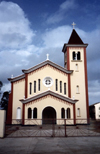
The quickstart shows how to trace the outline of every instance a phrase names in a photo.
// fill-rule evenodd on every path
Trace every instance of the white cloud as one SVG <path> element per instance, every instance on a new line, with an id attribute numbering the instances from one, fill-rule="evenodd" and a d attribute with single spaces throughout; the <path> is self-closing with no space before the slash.
<path id="1" fill-rule="evenodd" d="M 76 6 L 74 0 L 67 0 L 60 5 L 60 10 L 66 10 L 74 8 Z"/>
<path id="2" fill-rule="evenodd" d="M 43 33 L 43 38 L 41 38 L 45 41 L 44 42 L 45 47 L 56 47 L 54 48 L 59 47 L 63 47 L 63 44 L 67 42 L 69 38 L 71 33 L 71 29 L 73 29 L 69 26 L 65 25 L 65 26 L 58 27 L 54 29 L 46 31 L 44 35 Z"/>
<path id="3" fill-rule="evenodd" d="M 67 17 L 67 12 L 70 10 L 75 9 L 77 5 L 76 6 L 75 0 L 66 0 L 66 1 L 62 3 L 59 7 L 59 8 L 55 13 L 48 17 L 47 22 L 48 24 L 57 23 L 63 20 L 66 15 Z"/>
<path id="4" fill-rule="evenodd" d="M 98 102 L 100 102 L 100 82 L 97 81 L 99 80 L 93 80 L 95 81 L 91 80 L 93 81 L 89 81 L 89 103 L 92 104 Z"/>
<path id="5" fill-rule="evenodd" d="M 2 1 L 0 4 L 0 49 L 5 48 L 20 48 L 26 46 L 26 45 L 31 43 L 32 39 L 32 37 L 36 36 L 35 35 L 35 31 L 34 33 L 30 28 L 30 23 L 27 18 L 26 18 L 24 13 L 22 9 L 16 4 L 12 2 L 8 2 Z"/>
<path id="6" fill-rule="evenodd" d="M 38 48 L 34 45 L 32 45 L 32 40 L 35 36 L 35 33 L 37 33 L 30 28 L 30 23 L 22 9 L 16 4 L 12 2 L 9 2 L 4 1 L 0 2 L 0 80 L 4 83 L 5 87 L 2 88 L 5 90 L 10 87 L 8 86 L 7 85 L 7 78 L 11 76 L 11 74 L 18 75 L 22 73 L 21 70 L 23 68 L 30 63 L 27 61 L 27 57 L 33 53 L 35 53 L 36 52 Z"/>

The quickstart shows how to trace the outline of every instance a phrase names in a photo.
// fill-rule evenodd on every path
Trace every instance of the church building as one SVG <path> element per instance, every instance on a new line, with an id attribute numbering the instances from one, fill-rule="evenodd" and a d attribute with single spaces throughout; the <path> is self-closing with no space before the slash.
<path id="1" fill-rule="evenodd" d="M 15 77 L 8 78 L 8 79 L 11 83 L 11 92 L 9 96 L 8 110 L 7 115 L 7 124 L 13 124 L 13 118 L 16 122 L 18 121 L 23 125 L 27 125 L 30 123 L 34 125 L 37 119 L 38 122 L 36 124 L 41 124 L 50 123 L 53 118 L 55 124 L 61 124 L 61 119 L 63 122 L 65 118 L 66 119 L 66 124 L 73 124 L 74 125 L 80 123 L 81 119 L 82 120 L 86 121 L 83 123 L 88 123 L 89 116 L 88 97 L 88 92 L 87 71 L 86 48 L 89 44 L 84 44 L 83 42 L 77 33 L 75 29 L 73 29 L 70 37 L 68 43 L 65 43 L 63 47 L 62 51 L 64 54 L 64 67 L 62 67 L 49 60 L 49 56 L 47 53 L 47 59 L 43 62 L 31 68 L 22 70 L 23 74 L 19 76 Z M 68 120 L 70 122 L 68 123 L 67 122 Z M 61 55 L 56 55 L 59 56 Z"/>

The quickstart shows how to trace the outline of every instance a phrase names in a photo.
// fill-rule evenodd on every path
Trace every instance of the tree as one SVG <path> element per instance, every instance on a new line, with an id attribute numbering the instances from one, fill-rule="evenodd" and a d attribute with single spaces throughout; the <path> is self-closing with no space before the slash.
<path id="1" fill-rule="evenodd" d="M 1 107 L 5 110 L 7 110 L 8 105 L 9 93 L 7 90 L 6 92 L 4 92 L 2 97 L 1 100 Z"/>

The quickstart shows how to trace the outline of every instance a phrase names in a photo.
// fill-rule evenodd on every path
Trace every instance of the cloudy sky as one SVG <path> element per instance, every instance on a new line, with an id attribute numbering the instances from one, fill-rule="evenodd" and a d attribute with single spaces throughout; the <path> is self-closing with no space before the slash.
<path id="1" fill-rule="evenodd" d="M 39 63 L 44 61 L 46 58 L 46 54 L 49 53 L 50 60 L 64 67 L 64 63 L 62 49 L 64 43 L 67 43 L 72 31 L 72 22 L 74 21 L 76 24 L 75 28 L 77 32 L 82 39 L 84 43 L 88 43 L 89 45 L 87 48 L 87 58 L 88 80 L 89 100 L 89 104 L 92 104 L 96 102 L 100 102 L 100 0 L 86 0 L 88 1 L 80 0 L 10 0 L 12 1 L 6 0 L 4 1 L 0 0 L 0 79 L 3 83 L 2 91 L 10 90 L 10 82 L 6 79 L 12 76 L 10 75 L 17 76 L 23 73 L 20 70 L 29 68 Z"/>

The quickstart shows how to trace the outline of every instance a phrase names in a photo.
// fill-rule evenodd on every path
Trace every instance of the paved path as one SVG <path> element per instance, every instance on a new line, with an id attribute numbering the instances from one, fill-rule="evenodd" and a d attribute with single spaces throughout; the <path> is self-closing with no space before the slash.
<path id="1" fill-rule="evenodd" d="M 8 138 L 0 139 L 0 154 L 35 154 L 39 153 L 44 154 L 59 154 L 63 153 L 68 154 L 100 154 L 100 137 L 76 137 L 58 138 L 42 138 L 37 138 L 33 137 L 35 138 Z"/>

